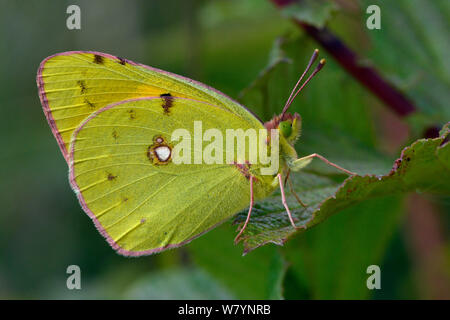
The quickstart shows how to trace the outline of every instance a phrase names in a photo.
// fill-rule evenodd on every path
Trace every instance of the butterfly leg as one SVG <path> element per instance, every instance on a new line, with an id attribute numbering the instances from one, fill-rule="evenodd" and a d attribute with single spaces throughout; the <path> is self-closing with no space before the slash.
<path id="1" fill-rule="evenodd" d="M 281 174 L 280 172 L 278 175 L 278 177 L 280 188 L 282 198 L 282 202 L 286 210 L 290 221 L 292 225 L 295 229 L 299 229 L 301 227 L 297 227 L 295 224 L 292 216 L 288 206 L 287 205 L 284 188 L 283 181 Z"/>
<path id="2" fill-rule="evenodd" d="M 305 208 L 309 206 L 303 202 L 299 197 L 294 190 L 293 185 L 291 179 L 288 179 L 288 181 L 291 193 L 293 194 L 297 201 L 301 206 Z"/>
<path id="3" fill-rule="evenodd" d="M 238 243 L 239 240 L 241 235 L 246 228 L 247 225 L 250 219 L 251 214 L 254 202 L 253 183 L 253 178 L 254 178 L 251 174 L 250 176 L 250 202 L 249 209 L 246 220 L 238 235 L 236 236 L 234 240 L 235 244 Z"/>
<path id="4" fill-rule="evenodd" d="M 331 162 L 324 157 L 316 153 L 309 155 L 298 159 L 294 161 L 293 162 L 291 168 L 292 170 L 297 171 L 305 167 L 311 162 L 313 158 L 317 158 L 321 160 L 327 164 L 339 170 L 344 172 L 349 175 L 356 175 L 356 173 L 350 171 L 343 168 L 336 164 Z"/>

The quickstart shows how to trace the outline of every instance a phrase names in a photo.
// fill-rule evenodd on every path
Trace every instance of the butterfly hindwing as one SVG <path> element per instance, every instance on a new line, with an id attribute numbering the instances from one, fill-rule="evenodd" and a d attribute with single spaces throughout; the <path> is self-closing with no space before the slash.
<path id="1" fill-rule="evenodd" d="M 230 217 L 249 204 L 249 179 L 232 164 L 174 164 L 172 157 L 174 143 L 171 139 L 171 134 L 175 129 L 185 128 L 194 140 L 194 121 L 201 119 L 203 131 L 213 128 L 223 132 L 228 128 L 241 128 L 245 130 L 252 127 L 246 120 L 227 110 L 207 103 L 190 99 L 174 97 L 160 97 L 132 100 L 110 105 L 96 112 L 83 122 L 75 132 L 72 139 L 69 159 L 71 183 L 84 209 L 94 221 L 97 227 L 119 253 L 126 255 L 138 255 L 149 254 L 186 243 Z M 261 185 L 255 182 L 255 192 L 258 197 L 266 196 L 265 191 L 260 190 Z M 210 142 L 203 141 L 203 147 Z"/>

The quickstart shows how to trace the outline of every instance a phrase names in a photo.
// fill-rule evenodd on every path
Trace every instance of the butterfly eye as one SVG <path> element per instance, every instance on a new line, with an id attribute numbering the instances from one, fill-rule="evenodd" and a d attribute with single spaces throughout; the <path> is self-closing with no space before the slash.
<path id="1" fill-rule="evenodd" d="M 282 135 L 286 138 L 290 136 L 292 132 L 292 123 L 289 121 L 282 121 L 281 123 L 280 121 L 279 128 L 280 130 Z"/>

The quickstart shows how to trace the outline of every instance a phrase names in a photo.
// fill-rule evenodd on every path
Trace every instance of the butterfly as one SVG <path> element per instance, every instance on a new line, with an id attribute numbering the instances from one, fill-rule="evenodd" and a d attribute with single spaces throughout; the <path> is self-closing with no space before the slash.
<path id="1" fill-rule="evenodd" d="M 250 219 L 254 202 L 268 196 L 279 187 L 284 207 L 294 228 L 298 228 L 286 203 L 284 187 L 287 181 L 293 193 L 289 173 L 306 167 L 314 158 L 318 158 L 350 175 L 354 174 L 319 155 L 313 154 L 299 158 L 294 147 L 301 130 L 301 119 L 299 113 L 289 114 L 287 110 L 297 95 L 326 62 L 322 59 L 307 79 L 299 86 L 319 55 L 316 49 L 280 114 L 265 123 L 243 106 L 224 94 L 197 81 L 105 53 L 86 51 L 77 51 L 58 53 L 43 60 L 38 69 L 37 83 L 40 100 L 49 125 L 69 168 L 69 181 L 83 209 L 93 221 L 98 230 L 118 253 L 127 256 L 147 255 L 183 245 L 205 233 L 249 206 L 247 218 L 234 241 L 238 242 Z M 277 155 L 280 165 L 272 175 L 261 174 L 263 165 L 246 161 L 221 163 L 175 163 L 174 155 L 176 147 L 171 135 L 177 128 L 193 134 L 199 120 L 203 129 L 223 133 L 230 129 L 252 129 L 278 133 L 279 151 Z M 299 204 L 306 206 L 296 194 Z M 224 152 L 219 148 L 216 152 Z"/>

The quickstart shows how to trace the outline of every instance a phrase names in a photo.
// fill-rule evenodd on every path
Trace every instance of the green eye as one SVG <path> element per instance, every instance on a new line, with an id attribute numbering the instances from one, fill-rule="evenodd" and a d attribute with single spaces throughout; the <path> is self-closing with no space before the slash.
<path id="1" fill-rule="evenodd" d="M 283 136 L 287 138 L 288 137 L 292 134 L 292 126 L 290 122 L 288 121 L 283 121 L 279 123 L 279 128 Z"/>

